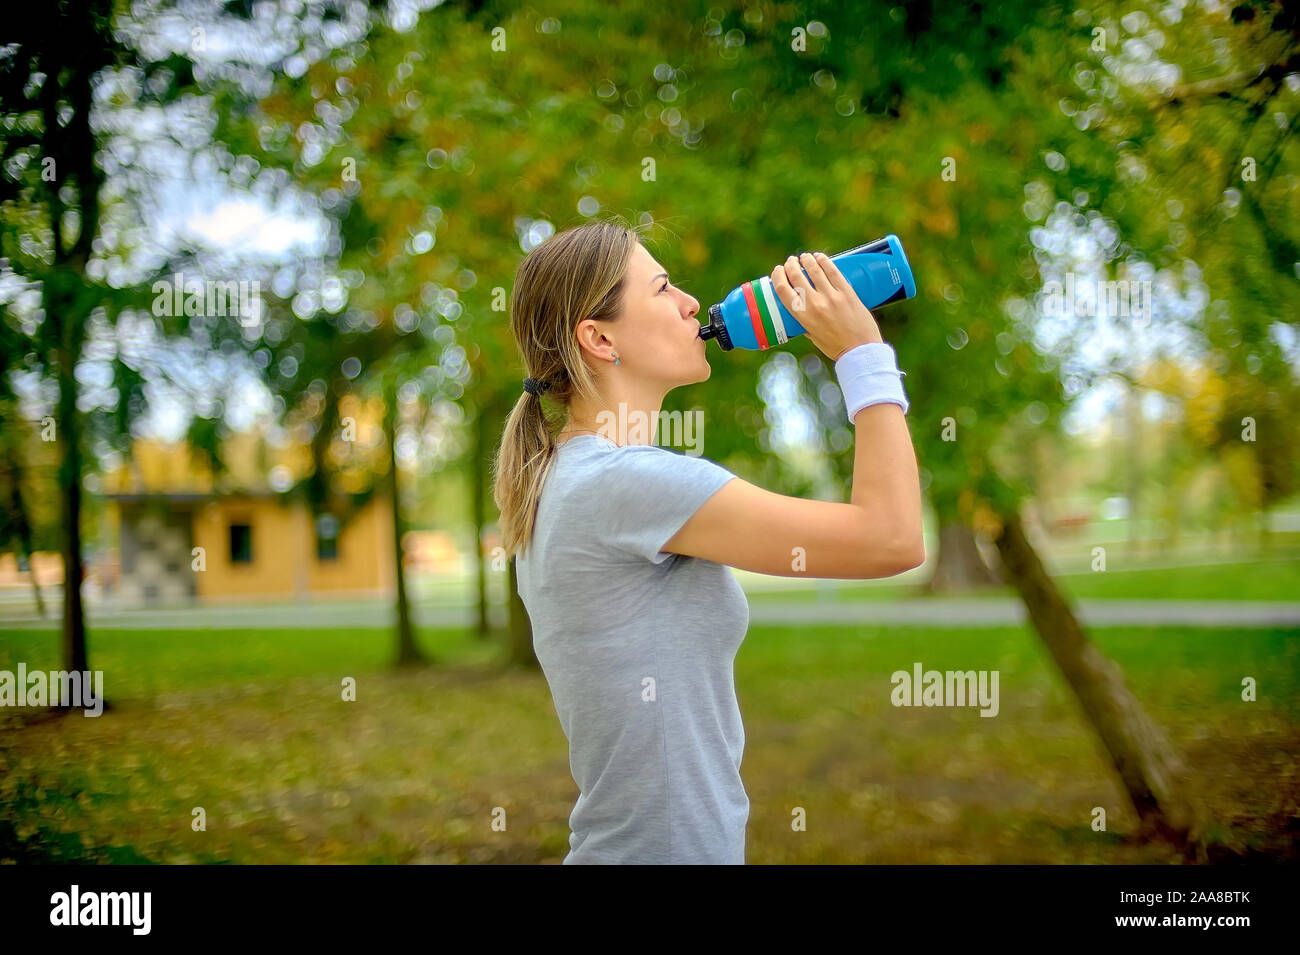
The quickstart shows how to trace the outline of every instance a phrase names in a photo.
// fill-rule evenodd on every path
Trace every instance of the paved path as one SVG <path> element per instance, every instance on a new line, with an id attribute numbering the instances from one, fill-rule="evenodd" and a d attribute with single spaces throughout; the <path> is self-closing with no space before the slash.
<path id="1" fill-rule="evenodd" d="M 838 623 L 843 624 L 936 626 L 958 628 L 1018 625 L 1028 621 L 1024 604 L 1014 598 L 926 598 L 896 601 L 889 600 L 802 602 L 767 596 L 750 600 L 750 624 Z M 312 604 L 193 608 L 110 612 L 93 608 L 88 610 L 89 626 L 114 629 L 167 629 L 184 630 L 342 628 L 386 627 L 392 623 L 392 609 L 384 602 L 323 603 Z M 1300 603 L 1286 602 L 1084 599 L 1073 604 L 1086 627 L 1164 625 L 1251 628 L 1300 628 Z M 474 627 L 478 616 L 474 606 L 417 604 L 412 608 L 416 625 L 436 627 Z M 0 629 L 47 629 L 57 626 L 57 618 L 43 622 L 33 616 L 0 614 Z M 493 623 L 504 625 L 504 608 L 492 607 Z"/>
<path id="2" fill-rule="evenodd" d="M 751 623 L 835 622 L 958 627 L 1012 626 L 1029 621 L 1023 601 L 1005 598 L 928 598 L 902 601 L 866 601 L 800 604 L 787 601 L 751 601 Z M 1264 628 L 1300 626 L 1300 603 L 1282 602 L 1085 599 L 1072 604 L 1085 626 L 1148 626 L 1161 625 Z"/>

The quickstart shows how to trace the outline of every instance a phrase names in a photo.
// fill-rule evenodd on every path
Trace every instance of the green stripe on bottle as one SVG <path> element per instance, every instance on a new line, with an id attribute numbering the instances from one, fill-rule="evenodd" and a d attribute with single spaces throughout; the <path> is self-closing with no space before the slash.
<path id="1" fill-rule="evenodd" d="M 762 288 L 762 280 L 760 279 L 758 285 L 757 293 L 755 296 L 761 318 L 770 347 L 783 341 L 778 336 L 773 323 L 769 308 L 768 300 Z"/>
<path id="2" fill-rule="evenodd" d="M 762 297 L 766 304 L 776 331 L 776 343 L 783 344 L 789 340 L 778 305 L 778 301 L 773 287 L 770 278 L 764 276 L 760 281 Z"/>

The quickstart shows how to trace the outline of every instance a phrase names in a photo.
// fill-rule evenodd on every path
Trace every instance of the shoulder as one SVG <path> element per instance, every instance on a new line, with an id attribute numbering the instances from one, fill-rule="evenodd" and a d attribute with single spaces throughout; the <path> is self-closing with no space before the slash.
<path id="1" fill-rule="evenodd" d="M 713 460 L 655 445 L 619 446 L 608 444 L 569 460 L 561 480 L 563 488 L 553 500 L 552 523 L 564 527 L 564 533 L 582 542 L 584 552 L 601 554 L 607 560 L 623 561 L 633 558 L 659 564 L 669 556 L 662 548 L 706 500 L 736 476 Z"/>
<path id="2" fill-rule="evenodd" d="M 601 498 L 619 521 L 641 519 L 636 515 L 675 515 L 684 508 L 687 516 L 735 475 L 723 466 L 707 458 L 653 445 L 611 447 L 607 454 L 601 456 L 600 469 L 594 474 L 597 484 L 589 489 L 588 499 Z"/>
<path id="3" fill-rule="evenodd" d="M 678 493 L 684 488 L 702 485 L 719 486 L 734 475 L 720 464 L 700 455 L 693 455 L 656 445 L 635 445 L 617 446 L 610 444 L 565 462 L 561 482 L 566 488 L 565 496 L 577 493 L 587 505 L 606 500 L 614 506 L 634 505 L 641 495 L 653 497 L 666 493 Z"/>
<path id="4" fill-rule="evenodd" d="M 618 447 L 608 447 L 596 460 L 601 469 L 611 472 L 627 472 L 631 474 L 682 473 L 692 474 L 724 469 L 717 463 L 700 455 L 693 455 L 656 445 L 630 445 Z"/>

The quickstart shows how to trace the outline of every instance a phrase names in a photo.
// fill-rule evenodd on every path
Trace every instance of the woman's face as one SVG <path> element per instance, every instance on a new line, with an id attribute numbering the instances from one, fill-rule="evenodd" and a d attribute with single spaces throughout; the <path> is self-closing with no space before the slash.
<path id="1" fill-rule="evenodd" d="M 666 391 L 679 386 L 707 380 L 711 373 L 706 354 L 706 341 L 699 337 L 700 325 L 696 317 L 700 309 L 699 301 L 672 284 L 667 272 L 641 244 L 637 242 L 627 269 L 624 296 L 624 315 L 605 327 L 612 334 L 621 369 L 661 386 Z"/>

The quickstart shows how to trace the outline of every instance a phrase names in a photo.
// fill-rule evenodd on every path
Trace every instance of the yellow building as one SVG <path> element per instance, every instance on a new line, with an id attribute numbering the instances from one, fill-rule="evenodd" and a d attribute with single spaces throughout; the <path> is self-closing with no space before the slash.
<path id="1" fill-rule="evenodd" d="M 120 572 L 114 589 L 123 606 L 144 606 L 197 601 L 207 603 L 306 598 L 314 596 L 375 596 L 391 594 L 394 586 L 393 521 L 389 495 L 378 492 L 363 505 L 352 507 L 349 497 L 339 497 L 335 505 L 313 515 L 301 499 L 290 499 L 269 489 L 271 478 L 286 486 L 306 464 L 301 444 L 270 450 L 253 436 L 234 436 L 247 447 L 228 456 L 240 464 L 217 479 L 186 446 L 141 441 L 133 447 L 130 465 L 107 478 L 104 490 L 119 545 Z"/>

